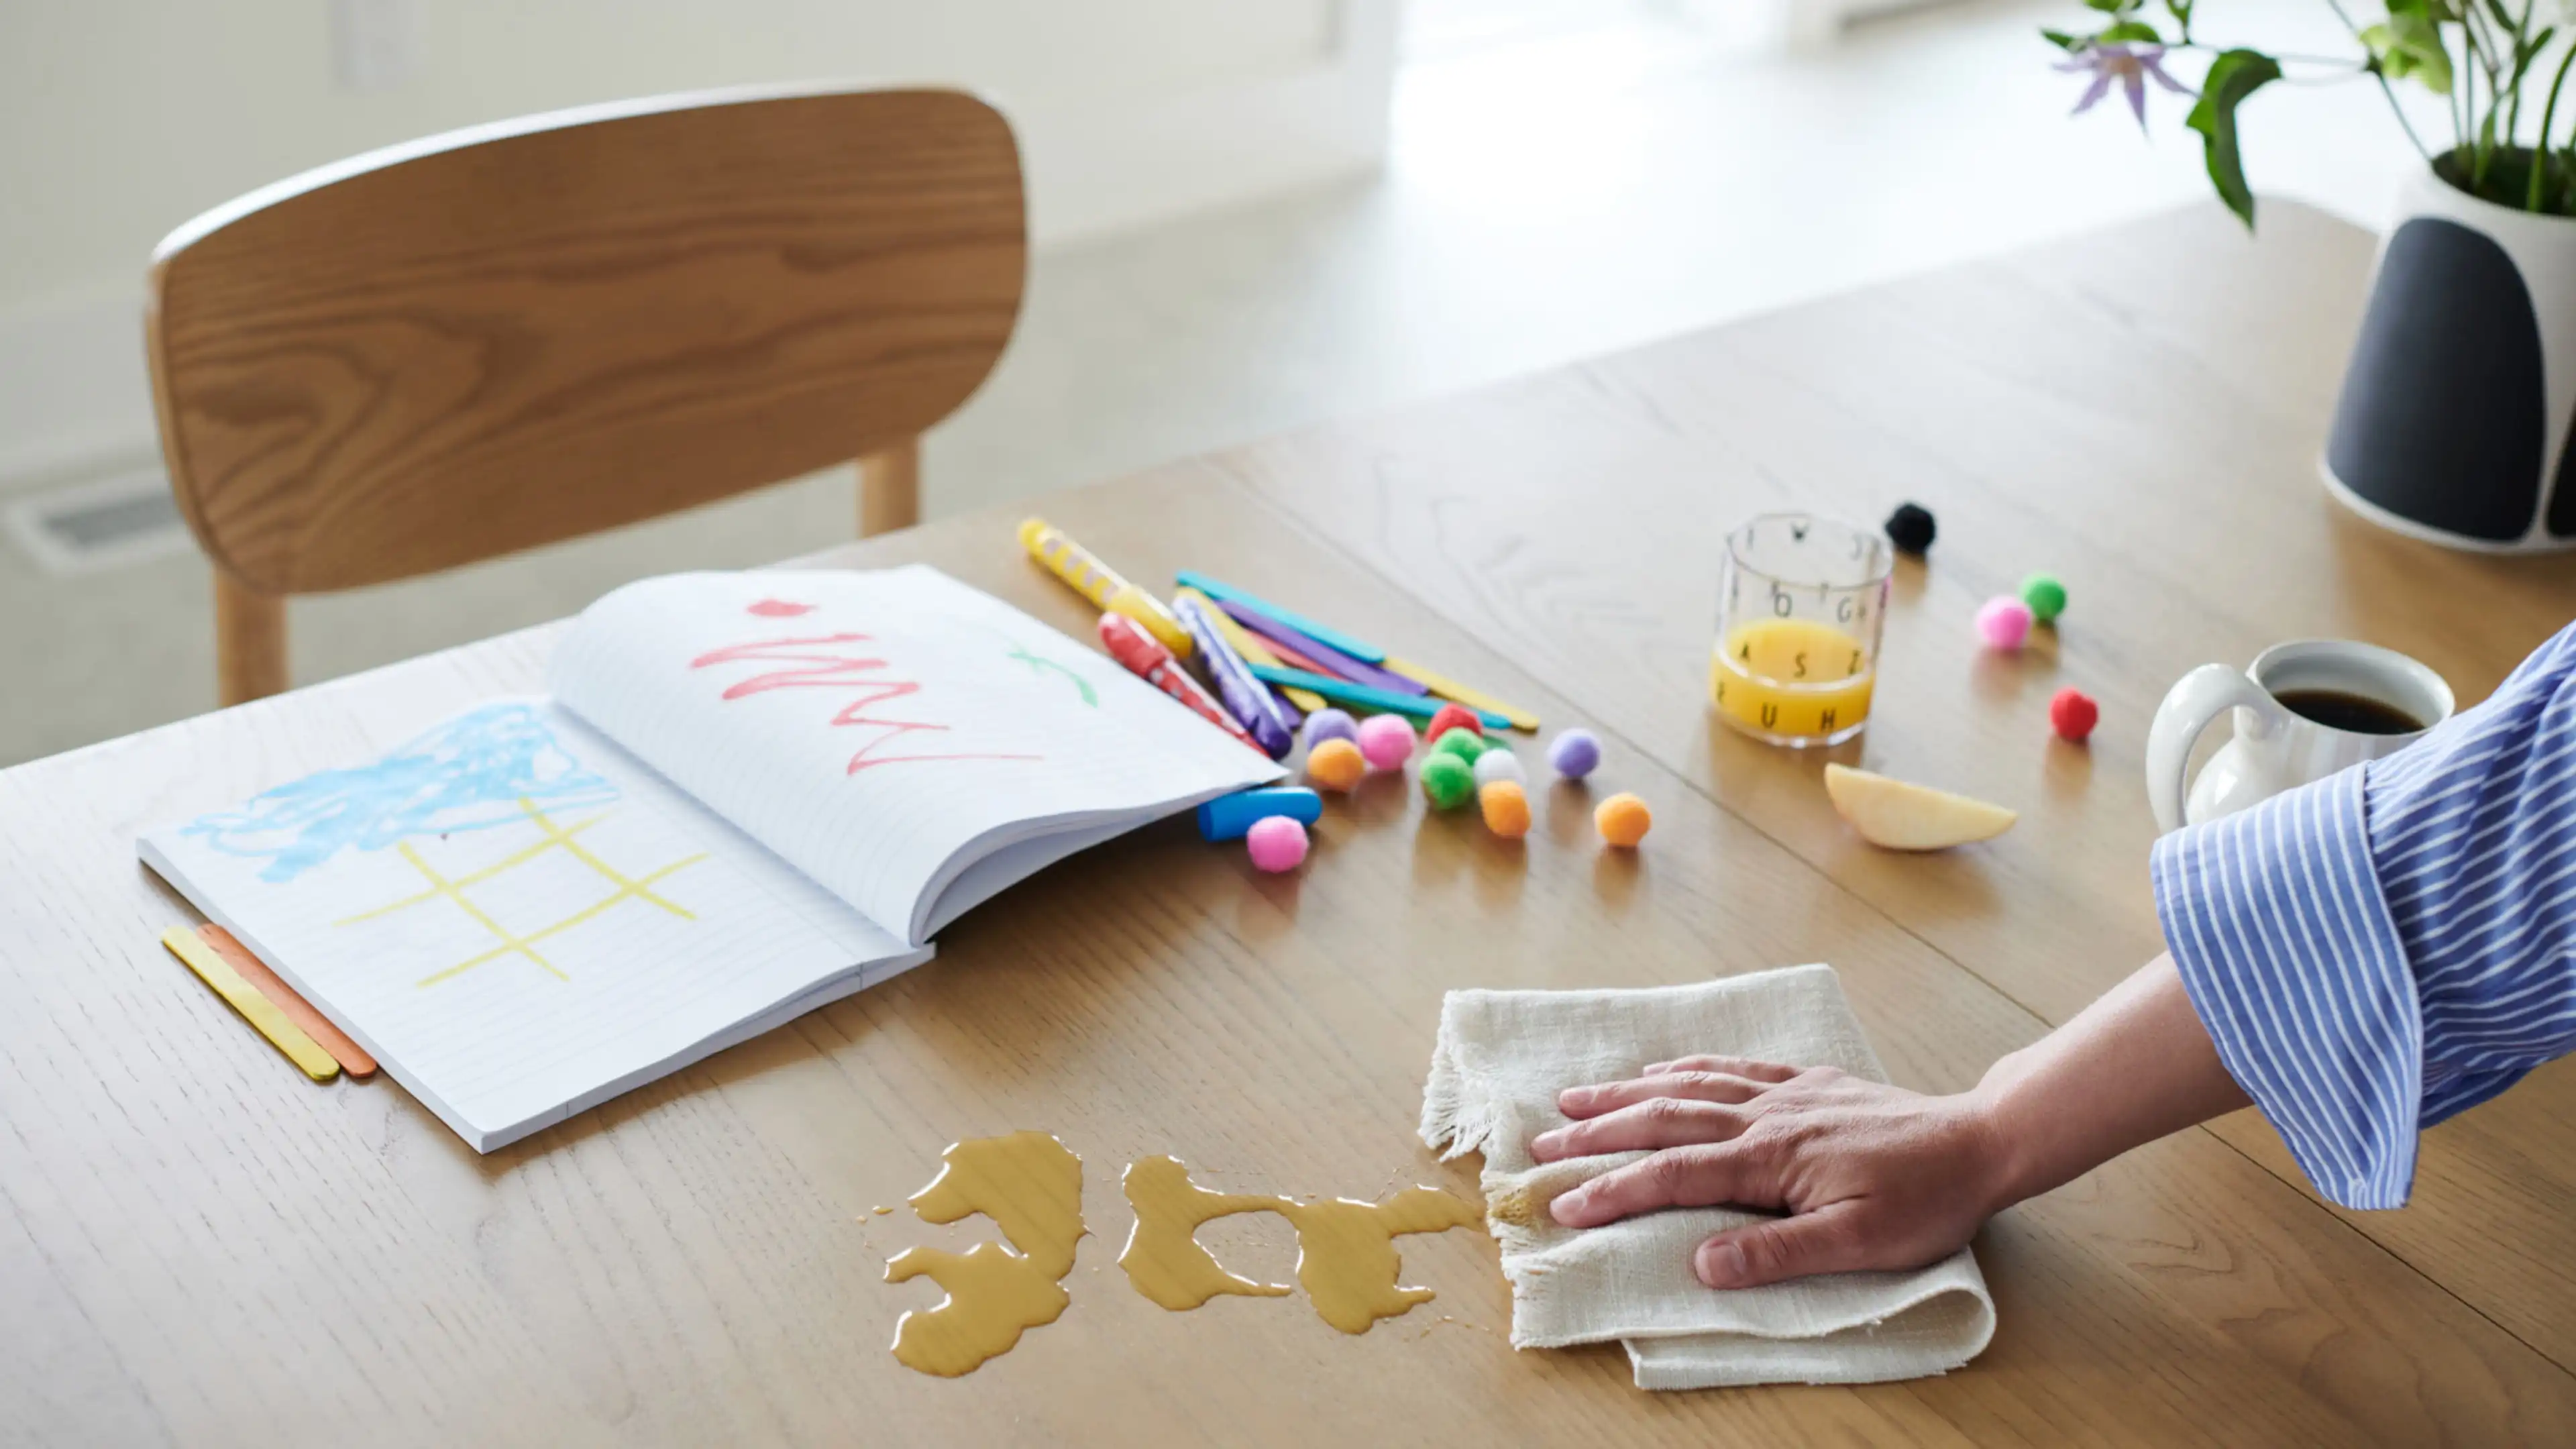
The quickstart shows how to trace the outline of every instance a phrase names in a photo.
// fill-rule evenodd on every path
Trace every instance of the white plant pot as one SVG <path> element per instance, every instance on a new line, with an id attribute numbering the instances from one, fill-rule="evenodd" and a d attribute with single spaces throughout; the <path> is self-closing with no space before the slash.
<path id="1" fill-rule="evenodd" d="M 2576 464 L 2567 457 L 2572 422 L 2576 422 L 2576 219 L 2519 211 L 2473 197 L 2443 182 L 2428 165 L 2408 181 L 2378 255 L 2365 316 L 2356 340 L 2320 467 L 2329 490 L 2357 513 L 2396 532 L 2457 548 L 2499 552 L 2535 552 L 2576 548 Z"/>

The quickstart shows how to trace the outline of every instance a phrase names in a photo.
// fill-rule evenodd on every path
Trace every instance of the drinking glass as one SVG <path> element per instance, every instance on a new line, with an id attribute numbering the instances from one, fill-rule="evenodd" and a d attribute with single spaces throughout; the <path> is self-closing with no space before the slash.
<path id="1" fill-rule="evenodd" d="M 1769 743 L 1798 747 L 1839 744 L 1860 734 L 1869 714 L 1893 560 L 1892 546 L 1882 534 L 1802 512 L 1759 515 L 1739 526 L 1727 539 L 1711 675 L 1712 701 L 1730 726 Z"/>

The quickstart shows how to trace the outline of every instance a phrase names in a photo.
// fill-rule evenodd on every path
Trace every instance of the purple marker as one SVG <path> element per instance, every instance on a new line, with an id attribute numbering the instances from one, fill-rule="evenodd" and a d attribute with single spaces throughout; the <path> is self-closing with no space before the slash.
<path id="1" fill-rule="evenodd" d="M 1267 685 L 1253 676 L 1249 668 L 1207 616 L 1198 600 L 1185 594 L 1173 599 L 1172 612 L 1199 650 L 1200 657 L 1226 708 L 1273 760 L 1284 758 L 1294 745 L 1295 725 L 1280 713 Z"/>
<path id="2" fill-rule="evenodd" d="M 1410 696 L 1428 696 L 1428 687 L 1415 680 L 1358 661 L 1261 612 L 1227 601 L 1219 601 L 1217 605 L 1244 627 L 1264 636 L 1285 650 L 1305 658 L 1321 672 L 1355 683 Z"/>

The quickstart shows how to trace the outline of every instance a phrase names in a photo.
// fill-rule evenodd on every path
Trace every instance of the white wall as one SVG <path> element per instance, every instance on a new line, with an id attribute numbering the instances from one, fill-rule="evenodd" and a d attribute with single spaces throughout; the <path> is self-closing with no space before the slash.
<path id="1" fill-rule="evenodd" d="M 1035 237 L 1044 246 L 1316 182 L 1376 165 L 1384 151 L 1394 0 L 109 0 L 0 0 L 0 482 L 152 445 L 135 308 L 151 245 L 180 221 L 237 193 L 353 152 L 474 122 L 654 92 L 809 78 L 931 82 L 974 87 L 1011 114 L 1025 150 Z M 412 35 L 407 77 L 379 89 L 351 88 L 337 47 L 351 17 L 386 19 Z"/>

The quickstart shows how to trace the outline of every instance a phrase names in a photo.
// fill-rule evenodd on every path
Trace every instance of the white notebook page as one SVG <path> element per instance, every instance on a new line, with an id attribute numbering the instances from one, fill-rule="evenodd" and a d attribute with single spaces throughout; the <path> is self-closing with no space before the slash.
<path id="1" fill-rule="evenodd" d="M 472 1145 L 485 1152 L 712 1052 L 773 1022 L 925 960 L 565 713 L 540 700 L 509 700 L 483 705 L 432 727 L 381 759 L 323 772 L 144 839 L 143 859 L 280 973 Z"/>
<path id="2" fill-rule="evenodd" d="M 890 570 L 687 574 L 646 580 L 612 592 L 583 613 L 557 647 L 548 679 L 558 700 L 850 905 L 913 942 L 926 936 L 944 888 L 979 859 L 1040 833 L 1079 830 L 1091 839 L 1214 795 L 1279 778 L 1276 765 L 1099 654 L 933 569 L 918 565 Z"/>

